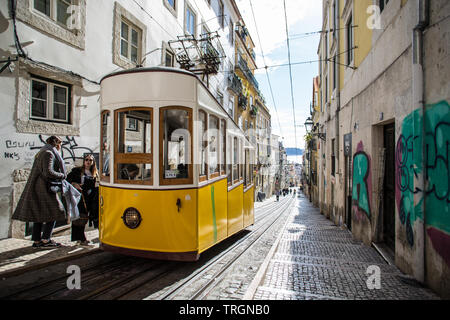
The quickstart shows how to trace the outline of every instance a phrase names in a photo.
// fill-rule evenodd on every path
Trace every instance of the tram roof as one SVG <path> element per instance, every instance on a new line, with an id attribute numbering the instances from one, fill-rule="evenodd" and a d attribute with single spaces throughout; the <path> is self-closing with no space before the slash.
<path id="1" fill-rule="evenodd" d="M 100 81 L 100 83 L 105 79 L 111 77 L 119 75 L 135 73 L 154 72 L 167 72 L 178 73 L 187 75 L 192 76 L 198 79 L 199 79 L 195 74 L 189 71 L 183 69 L 170 67 L 136 67 L 136 68 L 124 70 L 119 71 L 110 73 L 104 76 Z"/>

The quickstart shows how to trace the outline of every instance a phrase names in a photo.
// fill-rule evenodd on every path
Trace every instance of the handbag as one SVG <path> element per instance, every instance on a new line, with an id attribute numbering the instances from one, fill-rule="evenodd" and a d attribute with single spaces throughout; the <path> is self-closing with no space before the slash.
<path id="1" fill-rule="evenodd" d="M 47 188 L 50 193 L 55 193 L 62 192 L 62 181 L 49 180 L 48 182 L 47 180 Z"/>

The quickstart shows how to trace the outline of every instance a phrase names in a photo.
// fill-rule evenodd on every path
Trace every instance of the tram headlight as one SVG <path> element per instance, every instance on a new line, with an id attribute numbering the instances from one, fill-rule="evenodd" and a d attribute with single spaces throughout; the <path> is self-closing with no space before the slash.
<path id="1" fill-rule="evenodd" d="M 125 210 L 123 216 L 120 218 L 122 218 L 125 225 L 131 229 L 136 229 L 140 224 L 142 220 L 142 218 L 138 210 L 134 208 L 130 207 Z"/>

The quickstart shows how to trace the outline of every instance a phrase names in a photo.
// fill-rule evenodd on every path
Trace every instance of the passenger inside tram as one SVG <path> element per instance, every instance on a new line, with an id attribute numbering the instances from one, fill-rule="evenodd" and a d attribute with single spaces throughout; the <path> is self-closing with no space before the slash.
<path id="1" fill-rule="evenodd" d="M 127 164 L 123 166 L 123 167 L 120 171 L 121 175 L 120 179 L 129 180 L 135 180 L 136 178 L 139 174 L 139 167 L 135 164 Z"/>

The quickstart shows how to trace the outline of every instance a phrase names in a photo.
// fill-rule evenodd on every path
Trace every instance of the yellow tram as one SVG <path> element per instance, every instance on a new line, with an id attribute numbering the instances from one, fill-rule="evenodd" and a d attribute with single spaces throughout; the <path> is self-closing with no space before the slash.
<path id="1" fill-rule="evenodd" d="M 101 110 L 100 197 L 99 236 L 101 249 L 131 255 L 168 260 L 195 261 L 203 251 L 254 223 L 254 194 L 253 177 L 254 149 L 243 133 L 197 76 L 190 72 L 173 68 L 158 67 L 154 68 L 140 68 L 113 73 L 106 76 L 101 80 Z"/>

